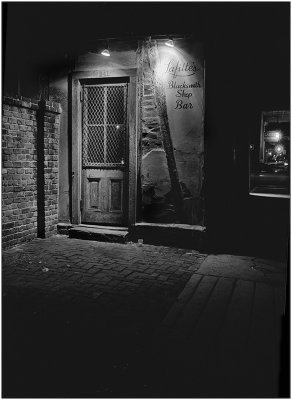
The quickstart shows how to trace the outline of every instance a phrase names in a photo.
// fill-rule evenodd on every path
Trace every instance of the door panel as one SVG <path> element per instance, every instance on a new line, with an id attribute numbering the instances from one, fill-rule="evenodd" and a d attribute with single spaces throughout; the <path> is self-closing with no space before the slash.
<path id="1" fill-rule="evenodd" d="M 100 179 L 96 178 L 88 178 L 87 188 L 88 187 L 89 187 L 89 191 L 88 195 L 89 199 L 89 208 L 93 208 L 100 209 L 99 201 L 100 197 Z"/>
<path id="2" fill-rule="evenodd" d="M 127 121 L 127 84 L 117 84 L 83 85 L 82 141 L 82 198 L 81 205 L 82 211 L 81 215 L 83 223 L 110 224 L 125 224 L 124 216 L 127 198 L 125 197 L 124 182 L 127 177 L 128 169 L 128 158 L 126 153 L 128 136 Z"/>
<path id="3" fill-rule="evenodd" d="M 115 224 L 123 224 L 124 214 L 123 178 L 124 172 L 121 170 L 108 169 L 110 170 L 96 169 L 85 169 L 83 172 L 83 185 L 84 201 L 82 209 L 82 222 L 86 223 Z"/>
<path id="4" fill-rule="evenodd" d="M 117 212 L 122 211 L 123 207 L 122 206 L 123 182 L 122 179 L 111 179 L 110 182 L 109 192 L 110 200 L 110 210 L 113 211 Z"/>

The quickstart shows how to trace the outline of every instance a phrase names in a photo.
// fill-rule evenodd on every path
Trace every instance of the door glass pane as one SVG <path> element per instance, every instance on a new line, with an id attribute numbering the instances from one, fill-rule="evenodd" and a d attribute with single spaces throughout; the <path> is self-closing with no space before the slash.
<path id="1" fill-rule="evenodd" d="M 87 161 L 92 164 L 101 163 L 105 162 L 104 161 L 104 127 L 102 126 L 90 126 L 88 129 L 87 153 Z"/>
<path id="2" fill-rule="evenodd" d="M 124 122 L 125 105 L 124 98 L 124 90 L 125 86 L 120 86 L 114 85 L 116 86 L 109 86 L 107 90 L 107 115 L 106 122 L 108 125 L 111 124 L 123 124 Z"/>
<path id="3" fill-rule="evenodd" d="M 84 100 L 87 101 L 87 122 L 89 125 L 94 124 L 103 124 L 104 122 L 104 113 L 103 113 L 105 97 L 104 98 L 105 88 L 101 86 L 91 86 L 86 88 L 85 93 Z"/>
<path id="4" fill-rule="evenodd" d="M 124 154 L 124 126 L 122 125 L 115 125 L 113 126 L 107 126 L 107 130 L 106 153 L 106 162 L 109 163 L 121 163 L 123 162 Z"/>
<path id="5" fill-rule="evenodd" d="M 83 167 L 102 167 L 121 166 L 124 164 L 125 154 L 126 121 L 126 102 L 127 84 L 110 84 L 106 85 L 102 85 L 96 85 L 84 86 L 83 117 Z"/>

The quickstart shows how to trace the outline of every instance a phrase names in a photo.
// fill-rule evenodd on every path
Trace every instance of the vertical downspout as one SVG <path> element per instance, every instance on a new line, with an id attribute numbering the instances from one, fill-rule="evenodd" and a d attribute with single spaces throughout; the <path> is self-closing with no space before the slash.
<path id="1" fill-rule="evenodd" d="M 43 95 L 38 104 L 38 110 L 36 111 L 37 129 L 36 137 L 37 151 L 37 237 L 41 238 L 45 238 L 45 187 L 44 154 L 44 126 L 45 118 L 46 102 Z"/>

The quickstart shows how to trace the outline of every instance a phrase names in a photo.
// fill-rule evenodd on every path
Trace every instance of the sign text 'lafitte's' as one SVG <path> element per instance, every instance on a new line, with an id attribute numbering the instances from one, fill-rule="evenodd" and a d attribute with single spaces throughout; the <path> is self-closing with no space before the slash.
<path id="1" fill-rule="evenodd" d="M 200 69 L 196 64 L 194 61 L 190 62 L 182 62 L 171 59 L 167 65 L 166 70 L 165 72 L 171 74 L 175 79 L 178 75 L 180 77 L 184 77 L 193 75 L 197 73 Z"/>

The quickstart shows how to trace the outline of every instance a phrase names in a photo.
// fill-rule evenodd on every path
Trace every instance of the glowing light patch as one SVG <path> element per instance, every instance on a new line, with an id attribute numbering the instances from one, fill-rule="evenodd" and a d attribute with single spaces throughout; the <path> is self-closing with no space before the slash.
<path id="1" fill-rule="evenodd" d="M 274 133 L 274 135 L 275 139 L 279 141 L 281 138 L 282 137 L 281 132 L 277 131 Z"/>
<path id="2" fill-rule="evenodd" d="M 174 47 L 174 45 L 173 40 L 170 39 L 166 41 L 165 44 L 166 46 L 170 47 Z"/>
<path id="3" fill-rule="evenodd" d="M 101 53 L 103 55 L 109 57 L 110 55 L 109 50 L 108 49 L 104 49 Z"/>
<path id="4" fill-rule="evenodd" d="M 265 137 L 265 141 L 270 142 L 278 142 L 282 139 L 283 135 L 281 131 L 279 130 L 272 130 L 274 131 L 269 131 L 265 132 L 264 137 Z"/>
<path id="5" fill-rule="evenodd" d="M 279 145 L 275 146 L 275 152 L 279 154 L 281 154 L 282 153 L 284 149 L 282 145 Z"/>

